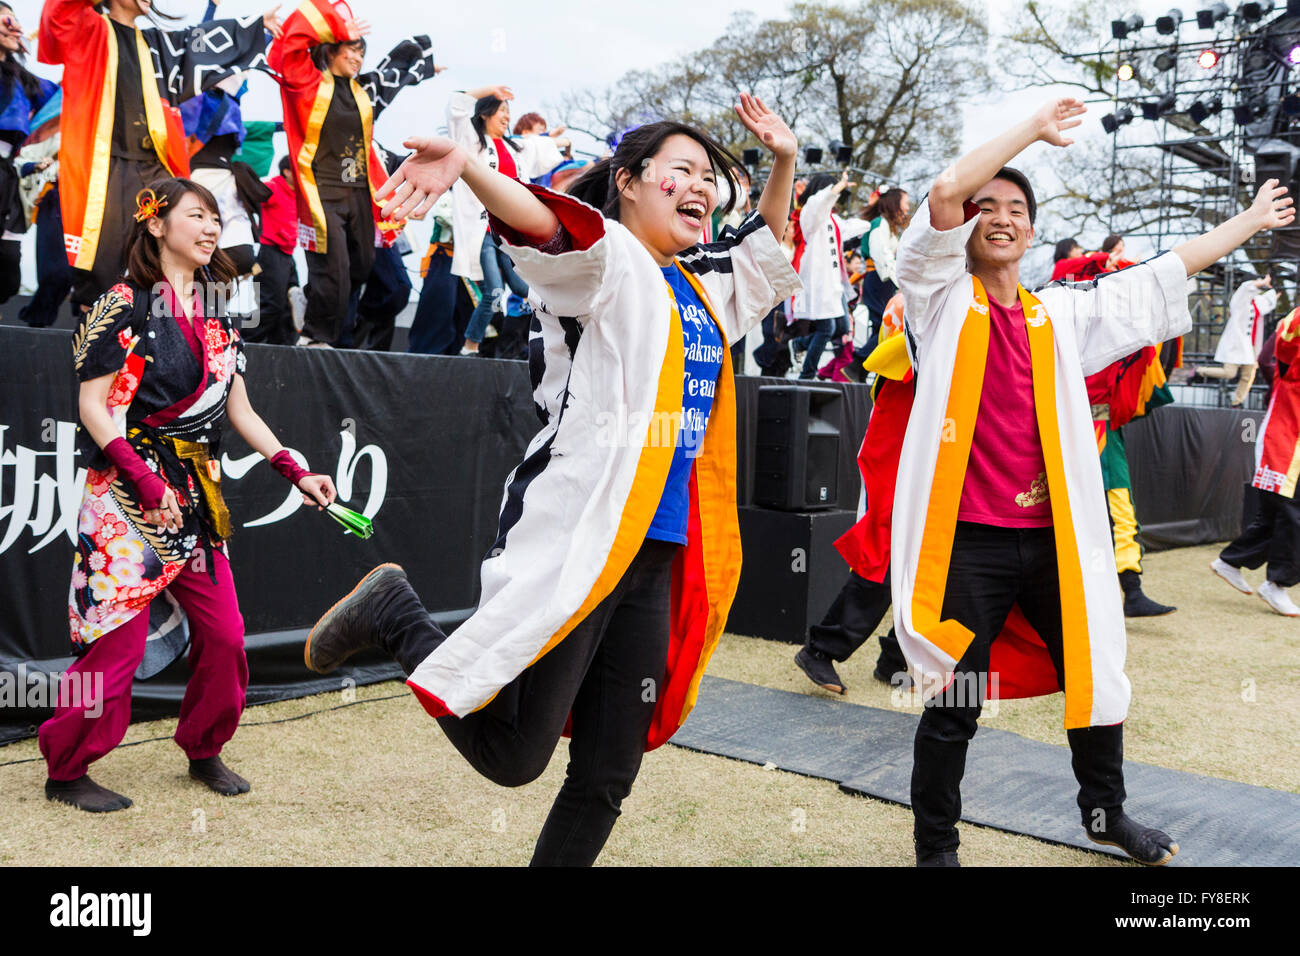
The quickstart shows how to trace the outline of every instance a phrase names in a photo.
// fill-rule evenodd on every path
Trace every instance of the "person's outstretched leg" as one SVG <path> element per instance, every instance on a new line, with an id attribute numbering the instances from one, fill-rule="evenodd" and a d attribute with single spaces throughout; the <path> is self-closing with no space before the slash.
<path id="1" fill-rule="evenodd" d="M 572 734 L 566 778 L 539 837 L 531 863 L 535 866 L 590 866 L 602 850 L 639 770 L 658 697 L 664 686 L 670 629 L 671 569 L 679 545 L 651 540 L 645 543 L 640 557 L 623 577 L 628 586 L 610 617 L 572 707 Z"/>
<path id="2" fill-rule="evenodd" d="M 532 781 L 544 770 L 564 728 L 577 693 L 605 627 L 641 557 L 640 553 L 615 589 L 563 641 L 510 682 L 484 707 L 463 717 L 438 717 L 439 725 L 455 747 L 478 772 L 502 786 L 519 786 Z M 373 570 L 343 599 L 323 615 L 309 634 L 304 654 L 309 669 L 328 673 L 357 651 L 373 646 L 391 655 L 409 676 L 447 638 L 433 622 L 399 566 L 388 563 Z"/>

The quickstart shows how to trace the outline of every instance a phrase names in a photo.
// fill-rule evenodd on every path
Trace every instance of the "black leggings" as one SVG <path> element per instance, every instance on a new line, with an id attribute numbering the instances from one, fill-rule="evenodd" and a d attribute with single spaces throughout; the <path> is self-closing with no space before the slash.
<path id="1" fill-rule="evenodd" d="M 1250 486 L 1248 492 L 1254 500 L 1255 508 L 1253 518 L 1238 537 L 1220 552 L 1220 558 L 1233 567 L 1255 569 L 1267 562 L 1266 579 L 1285 589 L 1300 583 L 1300 501 Z"/>
<path id="2" fill-rule="evenodd" d="M 647 539 L 612 593 L 552 650 L 508 684 L 483 708 L 462 718 L 444 717 L 438 721 L 449 740 L 479 773 L 502 786 L 520 786 L 535 780 L 545 769 L 570 717 L 572 721 L 567 775 L 537 842 L 531 865 L 592 865 L 605 843 L 638 772 L 657 698 L 665 680 L 670 621 L 671 567 L 679 545 Z M 408 676 L 444 639 L 411 589 L 402 589 L 380 613 L 382 643 L 392 651 Z"/>

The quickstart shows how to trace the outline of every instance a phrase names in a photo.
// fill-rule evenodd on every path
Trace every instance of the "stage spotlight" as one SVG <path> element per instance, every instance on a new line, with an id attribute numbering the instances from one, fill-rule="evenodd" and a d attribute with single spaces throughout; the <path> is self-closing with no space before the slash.
<path id="1" fill-rule="evenodd" d="M 1207 102 L 1196 100 L 1189 108 L 1188 113 L 1193 122 L 1199 125 L 1205 122 L 1209 116 L 1218 114 L 1222 108 L 1221 98 L 1216 97 Z"/>
<path id="2" fill-rule="evenodd" d="M 1108 114 L 1102 118 L 1102 124 L 1105 131 L 1112 134 L 1116 132 L 1119 127 L 1131 123 L 1134 118 L 1133 112 L 1129 107 L 1125 107 L 1113 114 Z"/>
<path id="3" fill-rule="evenodd" d="M 842 166 L 848 166 L 852 161 L 852 148 L 844 144 L 837 140 L 831 142 L 828 146 L 829 151 L 835 155 L 837 165 Z"/>
<path id="4" fill-rule="evenodd" d="M 1289 64 L 1293 66 L 1299 64 L 1300 64 L 1300 45 L 1295 45 L 1290 50 L 1287 59 Z"/>
<path id="5" fill-rule="evenodd" d="M 1159 71 L 1164 72 L 1171 70 L 1176 64 L 1176 54 L 1172 51 L 1163 51 L 1155 57 L 1154 64 Z"/>
<path id="6" fill-rule="evenodd" d="M 1157 17 L 1155 24 L 1157 33 L 1165 35 L 1169 35 L 1173 34 L 1181 23 L 1183 18 L 1183 14 L 1181 10 L 1177 8 L 1172 8 L 1163 16 Z"/>
<path id="7" fill-rule="evenodd" d="M 745 166 L 750 168 L 755 167 L 760 163 L 762 154 L 760 148 L 750 147 L 744 149 L 742 153 L 742 161 Z"/>
<path id="8" fill-rule="evenodd" d="M 1197 61 L 1199 67 L 1204 70 L 1209 70 L 1214 68 L 1219 61 L 1219 54 L 1210 48 L 1202 51 L 1199 55 Z"/>
<path id="9" fill-rule="evenodd" d="M 1125 82 L 1132 80 L 1135 75 L 1135 70 L 1132 63 L 1121 63 L 1117 70 L 1117 77 L 1120 81 Z"/>
<path id="10" fill-rule="evenodd" d="M 1200 29 L 1211 29 L 1217 23 L 1226 19 L 1229 11 L 1225 3 L 1217 2 L 1204 9 L 1198 10 L 1196 16 L 1197 24 Z"/>
<path id="11" fill-rule="evenodd" d="M 1133 13 L 1122 19 L 1113 20 L 1111 25 L 1113 38 L 1122 40 L 1130 33 L 1140 30 L 1144 25 L 1144 18 L 1139 13 Z"/>
<path id="12" fill-rule="evenodd" d="M 1244 126 L 1248 125 L 1253 122 L 1258 116 L 1258 110 L 1254 107 L 1248 104 L 1243 103 L 1233 108 L 1233 117 L 1237 125 Z"/>
<path id="13" fill-rule="evenodd" d="M 806 146 L 804 150 L 804 157 L 806 165 L 814 166 L 820 164 L 823 159 L 823 152 L 822 148 L 813 146 Z"/>
<path id="14" fill-rule="evenodd" d="M 1241 5 L 1238 12 L 1240 17 L 1248 22 L 1257 22 L 1273 10 L 1273 0 L 1252 0 Z"/>
<path id="15" fill-rule="evenodd" d="M 1300 116 L 1300 95 L 1293 93 L 1283 98 L 1282 103 L 1282 108 L 1285 113 L 1290 116 Z"/>

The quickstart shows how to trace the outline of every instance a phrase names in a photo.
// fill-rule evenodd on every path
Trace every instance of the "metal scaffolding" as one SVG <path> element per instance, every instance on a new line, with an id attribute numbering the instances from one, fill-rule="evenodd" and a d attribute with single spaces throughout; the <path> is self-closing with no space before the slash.
<path id="1" fill-rule="evenodd" d="M 1110 231 L 1131 238 L 1144 238 L 1160 253 L 1236 215 L 1252 202 L 1259 181 L 1278 177 L 1295 192 L 1300 143 L 1300 66 L 1287 55 L 1300 44 L 1300 19 L 1282 10 L 1248 22 L 1239 9 L 1206 29 L 1199 28 L 1196 16 L 1187 17 L 1164 35 L 1151 23 L 1076 59 L 1113 67 L 1112 139 Z M 1241 282 L 1270 273 L 1281 300 L 1265 332 L 1292 308 L 1300 249 L 1300 225 L 1256 236 L 1238 252 L 1198 275 L 1189 303 L 1194 328 L 1183 340 L 1187 362 L 1210 362 L 1227 316 L 1230 297 Z M 1233 386 L 1219 383 L 1180 390 L 1180 400 L 1205 405 L 1226 405 Z M 1262 409 L 1267 387 L 1257 382 L 1247 406 Z M 1133 71 L 1128 79 L 1120 71 L 1125 65 Z"/>

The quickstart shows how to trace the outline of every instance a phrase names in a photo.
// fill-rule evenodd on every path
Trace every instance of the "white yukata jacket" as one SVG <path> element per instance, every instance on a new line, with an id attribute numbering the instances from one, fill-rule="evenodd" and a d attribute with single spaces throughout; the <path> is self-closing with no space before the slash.
<path id="1" fill-rule="evenodd" d="M 663 492 L 680 428 L 685 351 L 680 319 L 661 269 L 628 229 L 574 198 L 533 185 L 532 191 L 554 211 L 572 240 L 573 251 L 546 254 L 494 219 L 493 225 L 529 289 L 535 313 L 529 363 L 536 407 L 543 425 L 505 485 L 497 540 L 482 564 L 478 610 L 411 674 L 408 683 L 431 715 L 466 715 L 490 701 L 500 689 L 567 636 L 613 589 L 642 545 Z M 724 340 L 721 371 L 701 450 L 690 480 L 688 542 L 675 559 L 667 681 L 659 689 L 647 749 L 666 741 L 691 711 L 704 667 L 723 629 L 739 577 L 741 557 L 736 507 L 734 386 L 726 344 L 736 341 L 778 303 L 798 289 L 798 279 L 764 220 L 756 213 L 712 243 L 694 246 L 676 260 L 712 316 Z"/>
<path id="2" fill-rule="evenodd" d="M 1126 634 L 1105 496 L 1084 377 L 1137 350 L 1189 331 L 1186 266 L 1176 254 L 1170 253 L 1086 283 L 1050 285 L 1033 296 L 1021 289 L 1033 362 L 1035 405 L 1047 471 L 1061 585 L 1067 729 L 1118 723 L 1126 718 L 1131 689 L 1124 672 Z M 928 200 L 922 203 L 901 239 L 896 263 L 905 306 L 904 327 L 917 378 L 915 401 L 902 450 L 892 528 L 892 592 L 896 633 L 919 687 L 931 698 L 949 682 L 955 665 L 970 644 L 972 633 L 955 620 L 940 620 L 958 508 L 982 386 L 988 335 L 988 304 L 981 286 L 967 271 L 965 245 L 978 223 L 978 211 L 968 203 L 966 224 L 943 232 L 932 227 Z M 1044 647 L 1033 659 L 1050 668 Z M 995 671 L 1001 638 L 993 644 Z"/>
<path id="3" fill-rule="evenodd" d="M 453 247 L 452 274 L 480 282 L 483 278 L 479 257 L 488 226 L 488 214 L 478 198 L 467 185 L 458 179 L 451 189 L 453 204 Z M 500 169 L 495 142 L 489 136 L 485 147 L 480 148 L 478 136 L 471 123 L 476 99 L 462 91 L 452 93 L 447 109 L 448 135 L 472 155 L 481 158 L 493 169 Z M 518 171 L 518 178 L 525 183 L 552 170 L 564 160 L 561 150 L 550 137 L 529 136 L 512 138 L 511 142 L 521 148 L 510 152 Z"/>
<path id="4" fill-rule="evenodd" d="M 1263 319 L 1277 307 L 1278 293 L 1271 288 L 1260 293 L 1255 285 L 1258 280 L 1248 280 L 1241 284 L 1230 299 L 1229 314 L 1213 358 L 1215 362 L 1223 364 L 1250 365 L 1256 364 L 1263 339 Z"/>
<path id="5" fill-rule="evenodd" d="M 818 320 L 837 317 L 845 314 L 845 300 L 853 295 L 844 266 L 842 245 L 865 234 L 869 224 L 861 219 L 841 219 L 831 211 L 840 195 L 831 187 L 825 187 L 804 202 L 799 215 L 799 225 L 805 245 L 797 267 L 803 290 L 792 298 L 792 319 Z"/>

